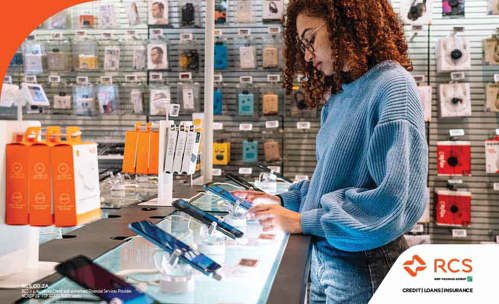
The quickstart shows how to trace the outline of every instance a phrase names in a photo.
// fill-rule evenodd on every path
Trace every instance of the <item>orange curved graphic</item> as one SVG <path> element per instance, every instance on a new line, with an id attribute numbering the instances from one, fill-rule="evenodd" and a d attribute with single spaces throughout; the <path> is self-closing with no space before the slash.
<path id="1" fill-rule="evenodd" d="M 26 0 L 22 1 L 2 1 L 0 5 L 0 29 L 2 46 L 0 49 L 0 93 L 4 77 L 8 69 L 9 64 L 16 51 L 27 36 L 43 22 L 51 16 L 64 9 L 80 3 L 94 1 L 92 0 Z"/>
<path id="2" fill-rule="evenodd" d="M 425 262 L 422 258 L 417 255 L 413 255 L 412 259 L 405 262 L 404 263 L 404 268 L 412 277 L 416 277 L 419 271 L 424 271 L 427 267 Z"/>

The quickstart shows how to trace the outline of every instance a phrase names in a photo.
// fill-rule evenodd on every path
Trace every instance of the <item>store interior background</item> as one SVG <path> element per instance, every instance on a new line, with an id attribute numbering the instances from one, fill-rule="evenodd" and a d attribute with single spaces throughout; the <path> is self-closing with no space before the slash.
<path id="1" fill-rule="evenodd" d="M 487 16 L 487 0 L 466 0 L 464 17 L 442 17 L 442 1 L 432 1 L 432 24 L 418 28 L 408 25 L 404 27 L 414 68 L 413 75 L 425 75 L 425 80 L 421 85 L 431 85 L 433 94 L 431 121 L 426 123 L 429 148 L 429 168 L 428 185 L 430 189 L 430 218 L 418 224 L 412 234 L 424 239 L 430 237 L 432 243 L 468 243 L 495 242 L 499 232 L 499 191 L 493 189 L 493 183 L 499 183 L 499 174 L 486 174 L 484 141 L 493 137 L 499 125 L 498 113 L 485 111 L 485 85 L 494 82 L 494 74 L 499 73 L 499 66 L 487 65 L 483 63 L 482 41 L 499 31 L 499 16 Z M 227 25 L 216 25 L 229 48 L 229 68 L 214 72 L 223 74 L 223 115 L 214 116 L 214 122 L 223 123 L 223 130 L 214 130 L 214 141 L 225 140 L 231 142 L 231 162 L 225 166 L 214 165 L 223 172 L 239 173 L 241 168 L 252 168 L 252 173 L 246 178 L 256 178 L 260 172 L 256 165 L 242 162 L 242 142 L 247 139 L 257 140 L 259 149 L 258 159 L 263 160 L 263 142 L 274 138 L 280 145 L 282 161 L 271 162 L 266 165 L 279 167 L 282 173 L 289 178 L 311 178 L 315 164 L 315 136 L 319 128 L 319 112 L 314 110 L 298 110 L 292 96 L 284 96 L 282 89 L 278 92 L 282 97 L 278 115 L 262 115 L 261 94 L 255 97 L 255 116 L 239 116 L 237 106 L 237 93 L 239 89 L 240 76 L 253 76 L 253 89 L 259 92 L 268 85 L 267 74 L 281 74 L 281 69 L 265 69 L 261 67 L 263 46 L 276 41 L 282 45 L 282 38 L 268 33 L 268 28 L 279 24 L 262 22 L 262 1 L 251 1 L 253 22 L 244 24 L 233 23 L 236 1 L 229 1 Z M 43 126 L 54 125 L 66 126 L 76 125 L 81 127 L 85 138 L 99 143 L 103 152 L 106 143 L 123 143 L 125 131 L 132 129 L 135 121 L 158 121 L 165 117 L 149 115 L 148 94 L 146 88 L 144 99 L 145 114 L 134 114 L 129 99 L 130 86 L 124 85 L 126 74 L 135 74 L 146 84 L 151 72 L 146 70 L 137 71 L 132 68 L 130 50 L 132 46 L 146 41 L 153 36 L 153 30 L 162 29 L 168 48 L 169 71 L 162 73 L 165 81 L 171 88 L 173 102 L 177 99 L 178 65 L 181 33 L 192 33 L 200 56 L 199 70 L 192 73 L 193 81 L 198 83 L 201 89 L 195 112 L 203 112 L 204 58 L 204 30 L 205 2 L 199 2 L 201 28 L 179 28 L 179 1 L 169 1 L 169 19 L 174 28 L 150 26 L 146 23 L 133 27 L 129 27 L 127 14 L 122 5 L 126 1 L 112 0 L 102 0 L 108 3 L 114 3 L 119 12 L 119 26 L 111 29 L 87 29 L 87 35 L 98 42 L 101 60 L 104 45 L 118 43 L 122 52 L 119 72 L 106 72 L 101 68 L 94 72 L 79 72 L 71 71 L 58 73 L 65 84 L 65 89 L 70 95 L 76 76 L 88 76 L 91 83 L 98 84 L 100 75 L 113 75 L 113 82 L 119 84 L 120 106 L 118 113 L 87 117 L 58 112 L 50 108 L 43 109 L 43 113 L 25 113 L 24 120 L 40 120 Z M 465 81 L 471 84 L 472 116 L 465 118 L 439 118 L 438 85 L 451 82 L 449 73 L 437 74 L 435 48 L 438 40 L 451 34 L 457 25 L 465 30 L 457 35 L 466 37 L 471 45 L 471 70 L 465 71 Z M 467 227 L 437 226 L 435 220 L 434 188 L 445 188 L 449 179 L 462 180 L 472 194 L 471 213 L 471 224 Z M 436 142 L 449 139 L 449 131 L 453 129 L 463 129 L 465 134 L 459 140 L 471 141 L 471 176 L 452 178 L 437 175 L 437 161 Z M 257 48 L 257 69 L 239 69 L 239 58 L 236 46 L 248 41 Z M 37 40 L 52 42 L 52 32 L 62 32 L 65 38 L 74 39 L 76 29 L 48 30 L 42 27 L 34 31 Z M 51 87 L 48 81 L 49 72 L 37 75 L 37 81 L 44 86 L 50 101 L 60 88 Z M 13 83 L 20 84 L 25 77 L 22 66 L 11 66 L 6 74 L 12 77 Z M 121 159 L 103 156 L 99 163 L 101 168 L 121 167 Z M 99 1 L 68 8 L 72 17 L 80 10 L 96 11 Z M 16 108 L 0 108 L 0 119 L 16 119 Z M 142 1 L 139 10 L 141 19 L 147 21 L 147 1 Z M 117 40 L 103 41 L 100 36 L 110 31 Z M 175 121 L 190 120 L 191 113 L 181 113 Z M 252 123 L 252 131 L 240 131 L 240 125 Z M 127 35 L 128 29 L 134 29 L 137 40 L 130 40 Z M 241 37 L 239 29 L 250 29 L 250 37 Z M 279 121 L 279 128 L 268 128 L 268 121 Z M 395 11 L 399 11 L 400 1 L 392 1 Z M 460 232 L 454 229 L 466 229 L 466 237 Z M 151 81 L 148 88 L 155 87 Z"/>

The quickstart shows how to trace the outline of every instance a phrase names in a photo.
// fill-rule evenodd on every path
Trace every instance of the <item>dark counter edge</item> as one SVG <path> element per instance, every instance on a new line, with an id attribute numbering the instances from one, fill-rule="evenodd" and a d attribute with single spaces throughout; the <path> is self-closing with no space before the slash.
<path id="1" fill-rule="evenodd" d="M 129 223 L 146 219 L 156 223 L 174 211 L 173 207 L 158 207 L 154 210 L 144 210 L 142 206 L 135 205 L 120 209 L 107 209 L 106 212 L 111 215 L 119 215 L 119 218 L 105 218 L 89 224 L 69 233 L 77 237 L 71 238 L 52 240 L 40 246 L 40 261 L 46 261 L 61 262 L 80 254 L 87 255 L 90 259 L 95 259 L 128 240 L 113 240 L 114 237 L 127 237 L 136 235 L 127 228 Z M 311 237 L 302 235 L 292 235 L 289 239 L 271 289 L 267 303 L 300 303 L 304 301 L 306 284 L 308 280 L 310 247 Z M 0 289 L 0 303 L 12 303 L 17 302 L 21 303 L 26 300 L 21 298 L 21 289 Z M 60 275 L 54 273 L 35 283 L 51 284 L 60 279 Z M 174 189 L 184 194 L 188 192 L 190 197 L 197 193 L 199 189 L 187 187 L 182 187 Z"/>

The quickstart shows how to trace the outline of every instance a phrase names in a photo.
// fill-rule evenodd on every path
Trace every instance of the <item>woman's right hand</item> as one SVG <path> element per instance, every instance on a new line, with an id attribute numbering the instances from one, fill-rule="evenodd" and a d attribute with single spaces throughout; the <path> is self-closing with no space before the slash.
<path id="1" fill-rule="evenodd" d="M 279 197 L 275 195 L 268 194 L 264 192 L 262 192 L 251 190 L 237 190 L 230 192 L 234 195 L 238 197 L 246 200 L 253 203 L 256 201 L 257 204 L 263 203 L 268 204 L 275 204 L 280 205 L 281 201 Z"/>

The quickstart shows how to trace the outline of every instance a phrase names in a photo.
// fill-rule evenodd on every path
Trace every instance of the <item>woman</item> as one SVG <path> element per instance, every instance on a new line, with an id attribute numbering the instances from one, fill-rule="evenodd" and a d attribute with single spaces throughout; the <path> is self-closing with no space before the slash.
<path id="1" fill-rule="evenodd" d="M 286 67 L 284 73 L 285 87 L 290 91 L 295 73 L 303 73 L 306 77 L 304 87 L 309 96 L 310 106 L 322 105 L 321 126 L 317 136 L 317 165 L 311 180 L 292 185 L 288 192 L 275 196 L 249 191 L 236 191 L 235 194 L 252 201 L 257 198 L 265 199 L 269 202 L 255 206 L 249 211 L 258 217 L 265 231 L 278 226 L 286 232 L 313 235 L 313 242 L 310 303 L 367 303 L 396 259 L 407 247 L 403 234 L 411 229 L 423 213 L 426 201 L 427 151 L 422 105 L 414 80 L 407 71 L 412 69 L 401 25 L 387 0 L 291 0 L 288 5 L 285 27 L 285 45 Z"/>

